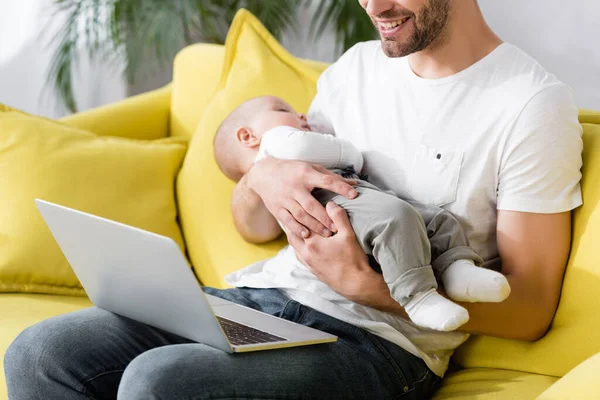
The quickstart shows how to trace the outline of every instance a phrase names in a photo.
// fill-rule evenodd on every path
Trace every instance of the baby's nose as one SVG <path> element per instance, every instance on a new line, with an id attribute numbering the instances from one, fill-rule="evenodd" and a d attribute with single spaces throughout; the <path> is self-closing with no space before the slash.
<path id="1" fill-rule="evenodd" d="M 306 116 L 303 114 L 298 114 L 298 116 L 301 120 L 306 121 Z"/>

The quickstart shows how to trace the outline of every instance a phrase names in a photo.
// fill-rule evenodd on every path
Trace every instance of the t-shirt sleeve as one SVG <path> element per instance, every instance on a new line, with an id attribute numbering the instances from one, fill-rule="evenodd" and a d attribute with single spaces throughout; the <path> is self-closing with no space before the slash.
<path id="1" fill-rule="evenodd" d="M 570 88 L 563 84 L 557 84 L 539 92 L 526 104 L 516 122 L 501 155 L 497 196 L 497 209 L 536 213 L 556 213 L 571 210 L 582 204 L 580 185 L 582 161 L 582 128 L 578 121 L 578 112 Z"/>
<path id="2" fill-rule="evenodd" d="M 305 131 L 286 126 L 280 126 L 265 132 L 262 138 L 258 159 L 268 156 L 281 159 L 296 160 L 322 165 L 327 168 L 345 168 L 352 165 L 358 173 L 363 169 L 363 158 L 360 151 L 348 141 L 329 135 L 316 132 Z"/>

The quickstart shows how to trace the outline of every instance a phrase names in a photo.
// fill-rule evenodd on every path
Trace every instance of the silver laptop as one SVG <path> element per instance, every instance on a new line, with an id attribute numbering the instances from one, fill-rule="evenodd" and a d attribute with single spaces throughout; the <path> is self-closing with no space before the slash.
<path id="1" fill-rule="evenodd" d="M 205 293 L 202 290 L 178 246 L 172 239 L 86 213 L 37 199 L 35 203 L 67 259 L 92 302 L 98 307 L 179 335 L 230 353 L 272 349 L 337 341 L 337 337 L 320 331 L 257 311 Z"/>

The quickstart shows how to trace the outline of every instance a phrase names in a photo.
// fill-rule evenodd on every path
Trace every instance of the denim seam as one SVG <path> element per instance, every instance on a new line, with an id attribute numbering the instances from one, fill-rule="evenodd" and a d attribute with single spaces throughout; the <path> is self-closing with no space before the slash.
<path id="1" fill-rule="evenodd" d="M 115 370 L 110 370 L 97 374 L 91 378 L 88 379 L 81 383 L 83 384 L 84 389 L 82 393 L 88 396 L 92 399 L 96 399 L 95 397 L 88 394 L 88 389 L 85 385 L 94 380 L 102 376 L 114 373 L 123 372 L 124 372 L 124 369 L 113 369 Z"/>
<path id="2" fill-rule="evenodd" d="M 309 307 L 303 306 L 302 312 L 298 320 L 297 319 L 297 323 L 301 323 L 302 322 L 304 318 L 307 313 L 308 312 L 312 310 Z"/>
<path id="3" fill-rule="evenodd" d="M 288 306 L 289 306 L 293 303 L 297 303 L 294 300 L 290 299 L 288 299 L 286 303 L 284 305 L 280 313 L 280 318 L 282 318 L 286 313 Z"/>
<path id="4" fill-rule="evenodd" d="M 408 387 L 408 383 L 404 374 L 399 366 L 387 350 L 375 335 L 369 334 L 368 332 L 362 331 L 363 334 L 374 344 L 390 363 L 396 372 L 398 376 L 402 381 L 404 387 Z M 412 389 L 410 390 L 404 393 L 409 393 Z"/>

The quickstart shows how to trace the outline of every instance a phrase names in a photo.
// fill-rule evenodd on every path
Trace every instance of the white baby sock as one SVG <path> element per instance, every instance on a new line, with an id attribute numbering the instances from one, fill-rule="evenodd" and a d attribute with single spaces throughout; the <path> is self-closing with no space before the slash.
<path id="1" fill-rule="evenodd" d="M 444 289 L 450 298 L 457 301 L 470 302 L 501 302 L 509 296 L 510 292 L 510 286 L 505 276 L 495 271 L 475 266 L 471 260 L 457 260 L 450 265 L 442 275 L 441 279 L 444 286 Z"/>
<path id="2" fill-rule="evenodd" d="M 464 324 L 469 320 L 469 315 L 467 310 L 440 295 L 434 288 L 417 294 L 403 307 L 413 322 L 419 326 L 440 331 L 452 331 Z"/>

